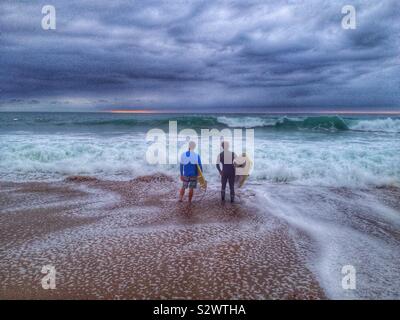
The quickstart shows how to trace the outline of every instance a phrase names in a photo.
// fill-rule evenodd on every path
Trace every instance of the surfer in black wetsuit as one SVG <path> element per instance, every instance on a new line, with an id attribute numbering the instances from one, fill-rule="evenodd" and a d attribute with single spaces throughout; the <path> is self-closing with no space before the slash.
<path id="1" fill-rule="evenodd" d="M 234 191 L 235 173 L 235 169 L 233 161 L 236 156 L 233 152 L 229 151 L 229 143 L 225 141 L 221 144 L 223 151 L 219 155 L 217 159 L 216 166 L 221 176 L 221 197 L 222 201 L 225 201 L 225 193 L 227 181 L 229 184 L 231 202 L 234 202 L 234 197 L 235 193 Z"/>

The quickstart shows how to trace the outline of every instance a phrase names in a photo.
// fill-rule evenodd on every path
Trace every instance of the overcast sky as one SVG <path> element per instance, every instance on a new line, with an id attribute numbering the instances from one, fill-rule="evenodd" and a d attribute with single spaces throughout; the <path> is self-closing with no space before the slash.
<path id="1" fill-rule="evenodd" d="M 146 0 L 129 1 L 117 0 L 0 0 L 0 110 L 102 110 L 132 108 L 162 108 L 172 110 L 222 111 L 227 110 L 303 111 L 354 110 L 400 110 L 400 5 L 398 0 L 325 1 L 279 0 L 244 1 Z M 357 29 L 347 31 L 341 27 L 342 7 L 347 4 L 355 5 L 357 15 Z M 52 4 L 56 9 L 56 30 L 42 30 L 42 5 Z"/>

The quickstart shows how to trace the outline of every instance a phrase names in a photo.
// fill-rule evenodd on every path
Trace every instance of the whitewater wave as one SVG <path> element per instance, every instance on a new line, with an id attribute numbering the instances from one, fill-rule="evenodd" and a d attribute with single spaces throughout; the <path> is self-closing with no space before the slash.
<path id="1" fill-rule="evenodd" d="M 378 197 L 379 191 L 375 190 L 371 192 L 364 190 L 334 190 L 304 186 L 287 186 L 275 185 L 265 187 L 256 191 L 257 199 L 257 204 L 261 212 L 266 212 L 286 221 L 297 230 L 301 230 L 310 236 L 311 242 L 307 241 L 301 233 L 293 232 L 296 248 L 305 257 L 310 269 L 316 276 L 328 297 L 332 299 L 398 299 L 400 295 L 400 280 L 398 276 L 398 262 L 400 257 L 397 236 L 400 225 L 400 218 L 399 211 L 389 206 Z M 354 265 L 358 270 L 362 268 L 362 275 L 357 280 L 357 290 L 343 290 L 342 283 L 342 267 L 349 264 Z M 393 201 L 397 196 L 393 194 Z"/>
<path id="2" fill-rule="evenodd" d="M 270 139 L 256 136 L 254 166 L 251 181 L 311 185 L 362 187 L 377 186 L 400 186 L 400 164 L 398 160 L 399 145 L 395 137 L 384 139 L 379 142 L 370 143 L 368 137 L 364 139 L 344 137 L 342 141 L 337 137 L 333 139 L 326 135 L 322 140 L 290 139 L 290 134 L 278 139 Z M 145 158 L 147 145 L 144 133 L 140 135 L 120 135 L 108 137 L 96 135 L 85 136 L 60 134 L 40 135 L 23 134 L 15 135 L 3 135 L 0 141 L 0 180 L 23 180 L 62 179 L 69 175 L 91 175 L 100 178 L 126 180 L 145 174 L 160 172 L 176 176 L 178 172 L 178 166 L 173 164 L 156 166 L 148 164 Z M 208 180 L 218 183 L 215 165 L 205 165 L 204 170 Z"/>
<path id="3" fill-rule="evenodd" d="M 400 133 L 400 119 L 391 119 L 393 118 L 364 120 L 356 119 L 344 119 L 339 116 L 321 116 L 299 117 L 283 117 L 279 118 L 263 117 L 231 117 L 223 116 L 217 118 L 218 122 L 232 128 L 255 128 L 259 127 L 268 129 L 293 130 L 335 131 L 345 131 L 349 130 L 371 132 L 377 132 Z"/>
<path id="4" fill-rule="evenodd" d="M 350 127 L 351 131 L 352 130 L 371 132 L 379 132 L 400 133 L 400 119 L 397 119 L 388 118 L 384 119 L 363 120 L 359 120 L 353 123 Z"/>
<path id="5" fill-rule="evenodd" d="M 340 116 L 322 116 L 308 117 L 300 118 L 302 117 L 290 118 L 286 117 L 278 118 L 252 117 L 227 117 L 218 117 L 219 122 L 228 126 L 229 127 L 254 128 L 259 127 L 284 130 L 297 130 L 301 129 L 306 130 L 306 129 L 315 130 L 327 130 L 331 131 L 342 130 L 349 130 L 349 128 L 345 121 Z"/>
<path id="6" fill-rule="evenodd" d="M 276 128 L 283 129 L 292 129 L 290 128 L 299 129 L 324 130 L 334 131 L 337 130 L 348 130 L 349 128 L 345 121 L 341 117 L 337 116 L 320 116 L 316 117 L 307 117 L 303 119 L 292 119 L 285 117 L 277 122 L 275 125 Z"/>
<path id="7" fill-rule="evenodd" d="M 267 127 L 272 127 L 276 124 L 277 120 L 277 119 L 272 118 L 254 117 L 235 117 L 219 116 L 221 117 L 217 117 L 217 121 L 220 123 L 232 128 L 246 128 Z"/>

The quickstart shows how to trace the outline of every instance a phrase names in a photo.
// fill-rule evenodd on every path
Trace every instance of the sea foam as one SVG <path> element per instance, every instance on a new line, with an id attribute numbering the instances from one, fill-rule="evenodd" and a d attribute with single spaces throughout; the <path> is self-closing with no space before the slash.
<path id="1" fill-rule="evenodd" d="M 400 133 L 400 119 L 397 119 L 387 118 L 385 119 L 363 120 L 356 121 L 349 127 L 353 130 L 356 130 L 370 132 L 387 132 Z"/>
<path id="2" fill-rule="evenodd" d="M 312 185 L 360 187 L 377 186 L 400 186 L 400 164 L 398 160 L 400 146 L 396 138 L 384 139 L 377 137 L 373 139 L 358 137 L 340 137 L 322 136 L 317 141 L 315 136 L 302 136 L 282 135 L 257 135 L 255 141 L 254 169 L 249 182 L 264 182 Z M 97 135 L 17 134 L 19 135 L 3 135 L 0 144 L 0 180 L 31 180 L 62 179 L 70 175 L 90 175 L 100 178 L 126 180 L 142 175 L 160 172 L 175 176 L 179 173 L 178 165 L 151 165 L 146 162 L 145 156 L 148 145 L 145 141 L 144 134 L 110 136 L 106 137 Z M 204 169 L 207 181 L 218 183 L 215 165 L 205 165 Z"/>

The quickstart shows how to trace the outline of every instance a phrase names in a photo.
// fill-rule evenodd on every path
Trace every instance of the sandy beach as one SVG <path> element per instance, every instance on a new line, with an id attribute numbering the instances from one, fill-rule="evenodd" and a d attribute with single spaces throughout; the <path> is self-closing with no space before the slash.
<path id="1" fill-rule="evenodd" d="M 2 183 L 0 197 L 2 212 L 0 216 L 0 243 L 1 249 L 0 270 L 1 278 L 0 299 L 177 299 L 322 299 L 326 298 L 314 275 L 306 266 L 306 256 L 297 250 L 286 223 L 265 212 L 261 215 L 255 207 L 249 204 L 254 196 L 250 193 L 246 194 L 246 202 L 220 204 L 218 190 L 210 189 L 204 197 L 199 193 L 192 205 L 177 202 L 177 182 L 168 176 L 160 174 L 151 177 L 146 176 L 124 182 L 106 181 L 82 177 L 69 177 L 64 182 L 42 183 Z M 53 265 L 56 269 L 56 290 L 44 290 L 41 285 L 41 269 L 43 265 Z"/>

